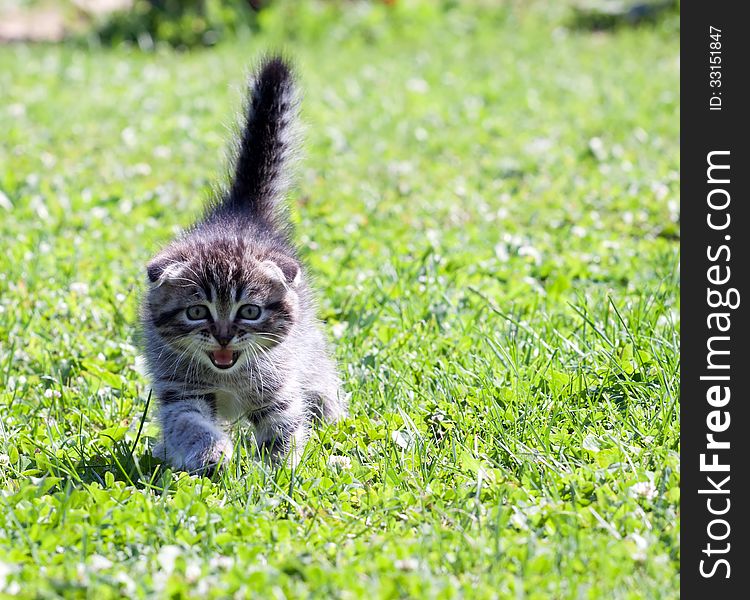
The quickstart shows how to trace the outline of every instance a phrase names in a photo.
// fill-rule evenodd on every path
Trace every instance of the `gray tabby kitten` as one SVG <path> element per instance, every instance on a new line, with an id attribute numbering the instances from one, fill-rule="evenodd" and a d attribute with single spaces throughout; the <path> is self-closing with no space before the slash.
<path id="1" fill-rule="evenodd" d="M 289 66 L 279 56 L 263 60 L 253 84 L 231 184 L 206 210 L 204 217 L 159 253 L 147 266 L 149 288 L 141 310 L 147 360 L 159 406 L 159 416 L 163 437 L 153 453 L 176 468 L 188 471 L 210 471 L 231 456 L 233 445 L 225 429 L 233 422 L 247 420 L 253 427 L 255 440 L 262 453 L 275 460 L 288 455 L 294 465 L 303 450 L 313 419 L 335 421 L 346 414 L 347 407 L 315 310 L 305 273 L 293 245 L 282 201 L 288 186 L 286 174 L 294 147 L 297 95 Z"/>

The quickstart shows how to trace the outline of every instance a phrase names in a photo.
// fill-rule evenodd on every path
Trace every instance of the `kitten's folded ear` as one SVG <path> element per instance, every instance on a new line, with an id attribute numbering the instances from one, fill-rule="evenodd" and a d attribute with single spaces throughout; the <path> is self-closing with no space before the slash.
<path id="1" fill-rule="evenodd" d="M 169 258 L 161 256 L 157 256 L 147 265 L 146 270 L 149 282 L 153 284 L 160 285 L 170 278 L 174 278 L 179 276 L 183 269 L 183 265 Z"/>
<path id="2" fill-rule="evenodd" d="M 159 279 L 163 271 L 164 267 L 163 263 L 157 258 L 152 261 L 147 265 L 146 270 L 148 279 L 152 283 L 156 283 Z"/>
<path id="3" fill-rule="evenodd" d="M 300 265 L 294 259 L 284 256 L 274 256 L 272 259 L 263 261 L 261 264 L 263 266 L 266 273 L 270 278 L 280 281 L 286 287 L 296 287 L 300 281 L 301 275 Z"/>

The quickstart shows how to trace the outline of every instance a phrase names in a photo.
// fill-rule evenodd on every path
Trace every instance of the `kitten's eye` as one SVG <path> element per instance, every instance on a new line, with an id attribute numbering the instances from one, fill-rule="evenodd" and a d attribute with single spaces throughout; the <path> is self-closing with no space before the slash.
<path id="1" fill-rule="evenodd" d="M 208 318 L 209 314 L 208 308 L 204 305 L 195 305 L 187 308 L 186 313 L 187 318 L 191 320 L 203 320 Z"/>
<path id="2" fill-rule="evenodd" d="M 242 306 L 241 306 L 237 314 L 241 318 L 247 320 L 257 320 L 260 316 L 262 311 L 260 307 L 256 305 L 252 304 L 247 304 Z"/>

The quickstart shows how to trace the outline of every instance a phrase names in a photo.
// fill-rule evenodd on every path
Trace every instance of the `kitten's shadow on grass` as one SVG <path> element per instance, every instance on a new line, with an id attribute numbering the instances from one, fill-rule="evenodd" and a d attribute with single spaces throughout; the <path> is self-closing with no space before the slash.
<path id="1" fill-rule="evenodd" d="M 104 487 L 110 487 L 114 481 L 120 481 L 130 486 L 157 491 L 164 491 L 172 480 L 172 472 L 165 463 L 152 455 L 150 450 L 140 453 L 134 453 L 132 447 L 124 441 L 117 441 L 107 452 L 100 452 L 73 462 L 70 456 L 48 466 L 49 471 L 62 479 L 61 485 L 70 482 L 74 484 L 86 484 L 97 483 Z"/>
<path id="2" fill-rule="evenodd" d="M 47 459 L 44 469 L 50 474 L 61 479 L 57 487 L 64 489 L 67 484 L 82 485 L 97 483 L 104 488 L 111 488 L 114 482 L 122 482 L 127 486 L 132 486 L 138 489 L 148 489 L 158 494 L 165 493 L 175 489 L 175 477 L 191 477 L 196 475 L 206 477 L 214 481 L 220 480 L 227 471 L 239 476 L 246 472 L 248 466 L 244 460 L 238 461 L 232 460 L 228 465 L 221 465 L 196 473 L 173 471 L 169 465 L 152 454 L 151 448 L 139 453 L 134 451 L 133 446 L 124 441 L 115 441 L 107 451 L 97 453 L 76 461 L 69 455 Z M 247 459 L 266 477 L 277 478 L 282 469 L 274 468 L 264 455 L 245 447 L 242 457 Z"/>

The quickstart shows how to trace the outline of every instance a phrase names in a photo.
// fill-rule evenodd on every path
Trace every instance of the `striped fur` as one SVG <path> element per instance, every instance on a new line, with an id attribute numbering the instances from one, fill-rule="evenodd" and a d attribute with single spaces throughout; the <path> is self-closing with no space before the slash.
<path id="1" fill-rule="evenodd" d="M 176 468 L 191 471 L 208 471 L 231 456 L 232 443 L 227 434 L 227 425 L 238 420 L 252 424 L 258 447 L 276 459 L 288 454 L 293 462 L 300 455 L 315 417 L 331 421 L 346 415 L 346 404 L 324 334 L 315 316 L 315 308 L 305 271 L 290 237 L 283 202 L 293 148 L 297 95 L 289 66 L 279 56 L 264 60 L 251 87 L 244 129 L 239 142 L 234 176 L 230 186 L 208 208 L 204 217 L 154 257 L 147 267 L 149 288 L 141 310 L 147 360 L 159 405 L 162 439 L 154 452 Z M 186 309 L 198 306 L 205 318 L 193 319 Z M 256 306 L 261 315 L 256 319 L 244 319 L 240 314 L 254 314 Z M 254 310 L 242 313 L 242 307 L 248 305 Z M 226 364 L 228 352 L 232 359 L 231 365 Z"/>

